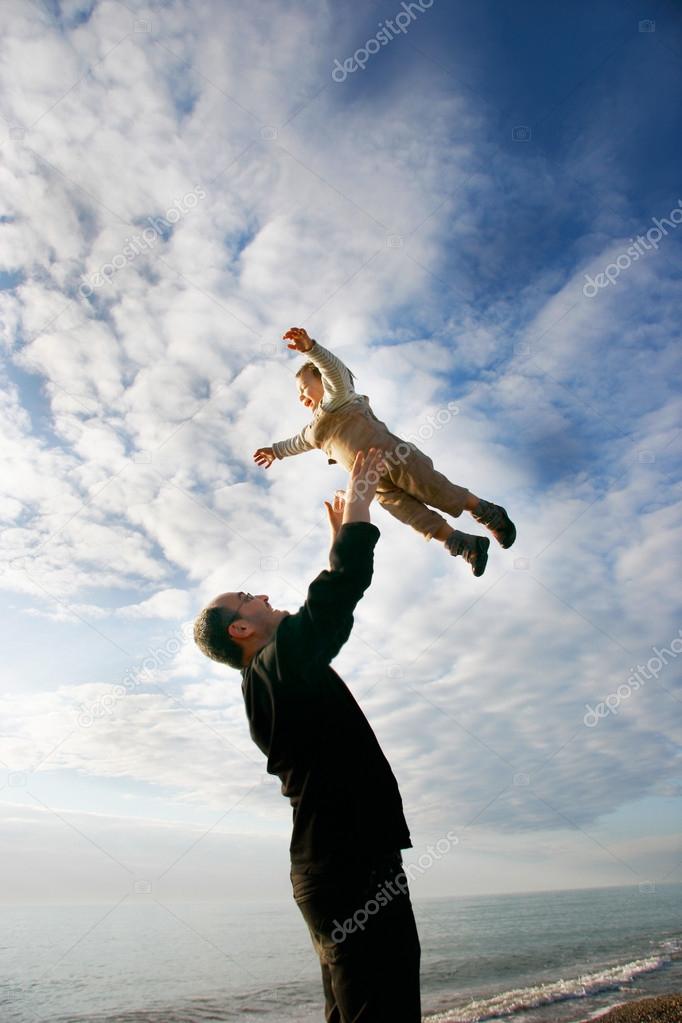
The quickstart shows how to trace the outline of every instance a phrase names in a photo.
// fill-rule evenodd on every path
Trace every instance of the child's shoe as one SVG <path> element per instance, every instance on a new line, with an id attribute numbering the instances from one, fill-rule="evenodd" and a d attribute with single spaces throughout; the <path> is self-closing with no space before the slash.
<path id="1" fill-rule="evenodd" d="M 509 518 L 504 508 L 480 499 L 475 510 L 471 513 L 474 519 L 488 528 L 503 548 L 510 548 L 516 539 L 516 529 L 513 523 Z"/>
<path id="2" fill-rule="evenodd" d="M 484 573 L 488 558 L 488 551 L 490 540 L 486 537 L 481 537 L 464 533 L 458 530 L 453 530 L 449 537 L 445 540 L 445 546 L 453 556 L 461 556 L 471 565 L 474 576 L 480 576 Z"/>

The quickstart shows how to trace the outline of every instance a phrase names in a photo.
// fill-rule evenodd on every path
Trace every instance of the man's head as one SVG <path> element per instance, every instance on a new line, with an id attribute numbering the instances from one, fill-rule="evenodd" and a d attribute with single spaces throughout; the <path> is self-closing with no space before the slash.
<path id="1" fill-rule="evenodd" d="M 323 397 L 324 393 L 324 387 L 322 381 L 321 374 L 317 366 L 311 362 L 306 362 L 298 371 L 296 376 L 299 394 L 299 400 L 308 408 L 312 410 L 316 409 Z"/>
<path id="2" fill-rule="evenodd" d="M 254 595 L 241 591 L 221 594 L 202 610 L 194 621 L 194 640 L 204 654 L 214 660 L 238 669 L 244 667 L 258 651 L 270 641 L 280 623 L 290 612 L 271 608 L 268 595 Z"/>

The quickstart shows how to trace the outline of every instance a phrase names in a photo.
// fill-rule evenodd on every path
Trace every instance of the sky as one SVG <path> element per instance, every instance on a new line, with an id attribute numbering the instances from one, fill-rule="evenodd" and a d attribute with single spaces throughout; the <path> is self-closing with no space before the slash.
<path id="1" fill-rule="evenodd" d="M 344 470 L 316 451 L 259 470 L 251 453 L 301 430 L 309 414 L 298 404 L 294 375 L 302 360 L 280 337 L 298 325 L 346 361 L 379 419 L 418 444 L 450 480 L 507 507 L 519 531 L 511 551 L 494 544 L 483 578 L 374 504 L 370 515 L 380 530 L 373 582 L 357 609 L 352 636 L 334 663 L 364 710 L 398 778 L 412 839 L 413 897 L 628 885 L 643 896 L 680 875 L 680 615 L 679 348 L 682 269 L 680 146 L 682 16 L 668 0 L 560 5 L 433 0 L 430 6 L 394 2 L 160 2 L 4 0 L 0 64 L 0 306 L 2 439 L 0 581 L 3 596 L 0 785 L 5 901 L 118 903 L 126 899 L 290 899 L 288 860 L 291 809 L 249 736 L 237 672 L 205 659 L 190 639 L 193 616 L 218 592 L 250 590 L 295 613 L 328 558 L 329 532 L 323 502 L 346 483 Z"/>

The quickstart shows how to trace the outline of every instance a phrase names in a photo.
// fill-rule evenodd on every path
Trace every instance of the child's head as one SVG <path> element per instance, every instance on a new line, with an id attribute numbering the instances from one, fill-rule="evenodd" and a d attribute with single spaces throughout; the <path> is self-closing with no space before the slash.
<path id="1" fill-rule="evenodd" d="M 324 393 L 324 389 L 320 372 L 317 366 L 311 362 L 306 362 L 298 371 L 296 375 L 299 392 L 299 400 L 308 408 L 312 410 L 316 409 L 323 397 Z"/>
<path id="2" fill-rule="evenodd" d="M 299 400 L 308 408 L 315 410 L 321 402 L 324 395 L 324 387 L 320 371 L 315 363 L 308 361 L 298 371 L 296 375 L 299 392 Z M 355 376 L 348 370 L 351 386 L 355 383 Z"/>

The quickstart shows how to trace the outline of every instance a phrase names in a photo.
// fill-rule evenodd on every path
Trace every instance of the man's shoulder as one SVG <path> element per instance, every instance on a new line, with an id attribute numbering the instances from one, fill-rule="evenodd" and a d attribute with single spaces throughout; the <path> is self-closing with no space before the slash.
<path id="1" fill-rule="evenodd" d="M 297 706 L 301 699 L 309 699 L 312 694 L 320 692 L 319 681 L 321 670 L 326 674 L 331 669 L 321 669 L 320 665 L 308 661 L 306 654 L 308 648 L 304 606 L 295 614 L 287 615 L 279 624 L 273 637 L 252 658 L 248 665 L 242 669 L 242 693 L 249 713 L 249 708 L 266 707 L 270 709 Z"/>
<path id="2" fill-rule="evenodd" d="M 242 693 L 246 690 L 256 676 L 262 679 L 272 680 L 281 675 L 281 652 L 283 645 L 290 645 L 294 640 L 295 623 L 291 622 L 299 616 L 300 612 L 295 615 L 288 614 L 278 625 L 272 637 L 254 654 L 249 662 L 241 669 L 242 679 Z"/>

